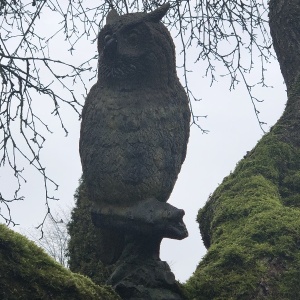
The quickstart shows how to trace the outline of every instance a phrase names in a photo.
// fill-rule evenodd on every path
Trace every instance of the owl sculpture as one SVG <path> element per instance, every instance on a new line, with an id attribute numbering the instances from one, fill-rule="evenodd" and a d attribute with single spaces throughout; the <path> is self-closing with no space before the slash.
<path id="1" fill-rule="evenodd" d="M 166 4 L 149 13 L 136 13 L 120 15 L 114 10 L 110 11 L 106 20 L 106 24 L 99 33 L 98 40 L 99 59 L 98 64 L 98 81 L 91 89 L 88 95 L 83 109 L 80 140 L 80 153 L 84 178 L 90 200 L 99 211 L 105 211 L 115 216 L 115 221 L 122 212 L 124 217 L 133 218 L 127 209 L 149 200 L 163 203 L 167 201 L 172 191 L 185 158 L 189 135 L 190 119 L 190 112 L 187 96 L 176 74 L 175 49 L 171 36 L 161 20 L 170 7 Z"/>

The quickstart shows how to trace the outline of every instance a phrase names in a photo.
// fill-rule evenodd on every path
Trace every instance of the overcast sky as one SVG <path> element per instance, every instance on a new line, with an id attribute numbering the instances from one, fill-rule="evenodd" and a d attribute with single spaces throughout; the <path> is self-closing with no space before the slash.
<path id="1" fill-rule="evenodd" d="M 250 99 L 241 83 L 236 90 L 229 92 L 229 85 L 219 77 L 219 82 L 210 87 L 210 82 L 203 77 L 203 71 L 198 63 L 191 74 L 189 83 L 193 91 L 202 101 L 193 104 L 195 109 L 200 115 L 208 115 L 207 119 L 201 119 L 201 126 L 210 132 L 204 135 L 196 126 L 192 126 L 188 149 L 188 153 L 174 190 L 169 200 L 172 205 L 185 210 L 184 220 L 189 232 L 189 237 L 182 241 L 164 240 L 161 249 L 161 258 L 169 263 L 178 280 L 185 281 L 192 274 L 201 258 L 206 251 L 202 243 L 198 225 L 195 220 L 199 208 L 203 207 L 208 197 L 229 173 L 235 168 L 236 164 L 246 153 L 254 147 L 263 134 L 257 122 Z M 80 123 L 77 116 L 69 109 L 65 109 L 64 118 L 70 135 L 66 138 L 59 124 L 48 112 L 48 104 L 43 103 L 37 107 L 55 130 L 55 134 L 47 136 L 47 141 L 43 150 L 42 158 L 45 163 L 48 173 L 60 186 L 58 191 L 55 195 L 61 199 L 58 204 L 51 204 L 52 210 L 73 206 L 73 195 L 78 185 L 78 181 L 81 175 L 81 168 L 78 147 Z M 45 209 L 42 178 L 33 170 L 29 169 L 25 172 L 28 182 L 22 186 L 27 200 L 11 206 L 14 219 L 22 225 L 13 229 L 20 231 L 36 226 L 41 222 Z M 277 62 L 273 61 L 268 67 L 268 83 L 275 88 L 256 89 L 256 95 L 265 102 L 258 104 L 261 120 L 268 123 L 266 130 L 275 123 L 283 112 L 286 96 L 283 80 Z M 95 45 L 86 44 L 77 49 L 81 55 L 86 55 L 90 57 L 95 50 Z M 12 184 L 11 179 L 0 170 L 1 181 L 0 186 L 2 191 Z M 44 16 L 42 26 L 46 31 L 54 25 L 55 20 Z M 58 55 L 62 61 L 65 55 L 57 43 L 57 49 L 53 51 L 53 55 Z M 86 77 L 88 87 L 94 84 L 95 80 L 90 83 Z M 259 71 L 251 76 L 259 76 Z M 92 67 L 96 69 L 96 61 Z"/>

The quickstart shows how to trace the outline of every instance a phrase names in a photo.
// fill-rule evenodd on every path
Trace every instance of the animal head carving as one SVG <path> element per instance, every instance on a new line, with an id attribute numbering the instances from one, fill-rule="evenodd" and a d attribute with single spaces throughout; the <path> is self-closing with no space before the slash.
<path id="1" fill-rule="evenodd" d="M 119 15 L 113 8 L 107 16 L 106 24 L 100 32 L 98 38 L 99 66 L 99 80 L 111 82 L 118 81 L 130 81 L 142 86 L 148 85 L 158 87 L 162 84 L 169 84 L 176 78 L 175 51 L 172 39 L 167 29 L 160 21 L 169 9 L 168 3 L 149 13 L 134 13 L 123 15 Z"/>

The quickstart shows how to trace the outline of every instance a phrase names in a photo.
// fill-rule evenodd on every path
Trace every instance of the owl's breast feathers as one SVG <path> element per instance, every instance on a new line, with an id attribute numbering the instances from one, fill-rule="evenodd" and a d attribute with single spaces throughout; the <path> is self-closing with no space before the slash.
<path id="1" fill-rule="evenodd" d="M 87 97 L 82 116 L 80 151 L 84 175 L 91 199 L 97 202 L 122 203 L 133 203 L 149 197 L 154 197 L 160 201 L 166 201 L 170 195 L 185 157 L 189 133 L 189 109 L 186 95 L 181 86 L 172 90 L 152 90 L 138 89 L 129 91 L 125 89 L 112 89 L 103 87 L 98 82 L 91 90 Z"/>

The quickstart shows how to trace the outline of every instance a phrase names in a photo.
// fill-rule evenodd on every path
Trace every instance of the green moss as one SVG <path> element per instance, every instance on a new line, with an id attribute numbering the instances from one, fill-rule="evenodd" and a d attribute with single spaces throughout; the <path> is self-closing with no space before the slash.
<path id="1" fill-rule="evenodd" d="M 64 268 L 47 255 L 43 250 L 27 239 L 23 236 L 9 229 L 4 225 L 0 225 L 0 299 L 6 300 L 23 299 L 60 299 L 64 300 L 69 299 L 80 299 L 84 300 L 89 299 L 100 299 L 111 300 L 120 298 L 107 286 L 99 286 L 95 284 L 88 278 L 78 274 L 75 274 Z"/>
<path id="2" fill-rule="evenodd" d="M 275 127 L 269 134 L 265 135 L 249 155 L 239 162 L 234 172 L 225 179 L 198 214 L 198 220 L 202 236 L 208 251 L 195 272 L 185 285 L 190 299 L 212 299 L 216 300 L 243 299 L 300 299 L 299 271 L 300 267 L 300 208 L 300 151 L 298 147 L 286 141 L 285 126 Z"/>
<path id="3" fill-rule="evenodd" d="M 82 274 L 89 277 L 97 284 L 104 284 L 109 277 L 112 271 L 112 267 L 107 267 L 101 262 L 102 252 L 106 250 L 105 246 L 109 248 L 109 244 L 105 240 L 105 231 L 94 226 L 92 222 L 90 209 L 91 205 L 86 193 L 85 184 L 80 180 L 80 184 L 74 196 L 76 201 L 74 209 L 72 210 L 71 219 L 68 225 L 68 232 L 70 236 L 68 244 L 69 267 L 71 271 Z M 107 251 L 112 253 L 112 250 L 108 249 Z"/>

